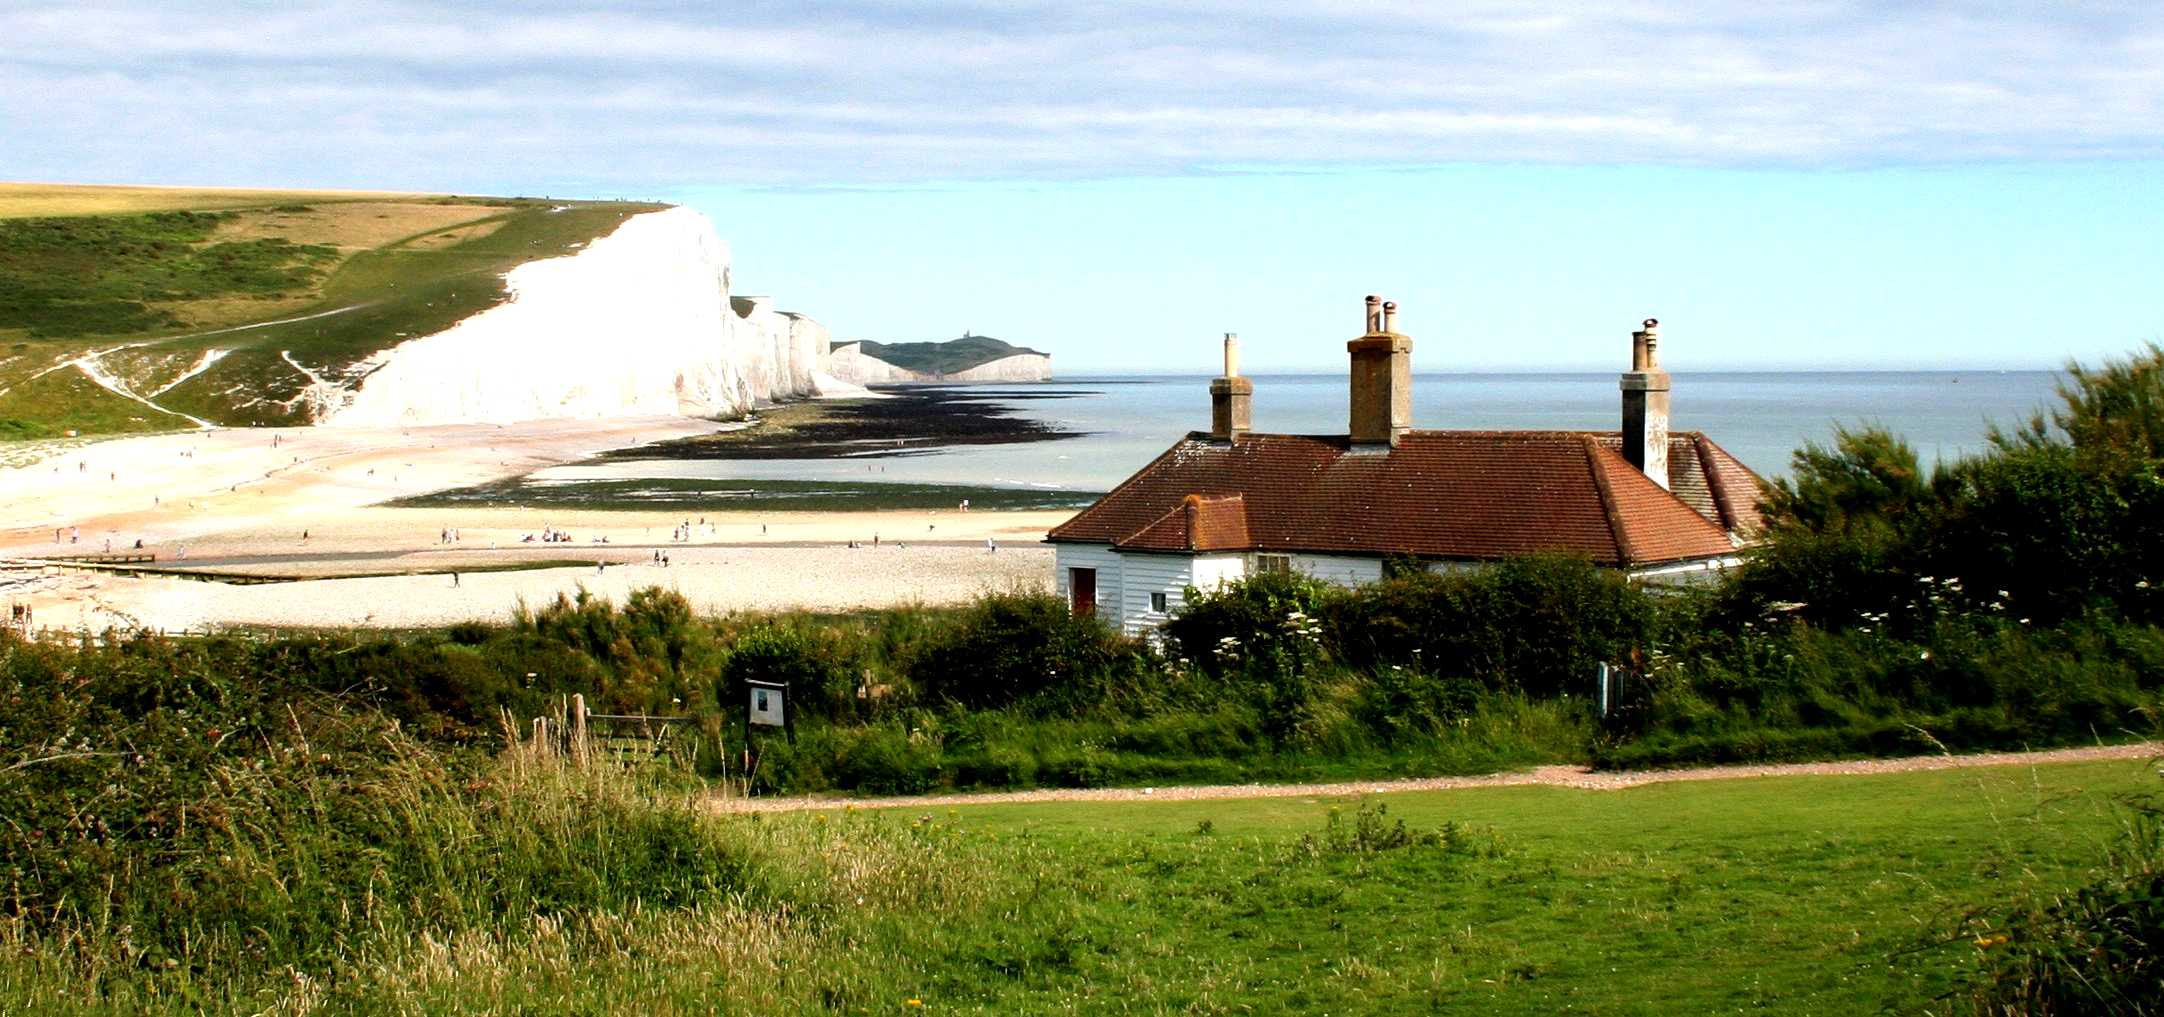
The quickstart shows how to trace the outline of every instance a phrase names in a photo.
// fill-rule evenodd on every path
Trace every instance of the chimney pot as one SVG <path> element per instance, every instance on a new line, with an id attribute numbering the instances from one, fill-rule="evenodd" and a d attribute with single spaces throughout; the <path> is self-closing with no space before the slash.
<path id="1" fill-rule="evenodd" d="M 1236 333 L 1224 333 L 1224 376 L 1211 381 L 1209 386 L 1212 402 L 1212 421 L 1211 436 L 1216 440 L 1232 441 L 1250 432 L 1253 384 L 1250 380 L 1238 376 L 1238 342 Z"/>
<path id="2" fill-rule="evenodd" d="M 1396 332 L 1396 322 L 1397 304 L 1393 301 L 1385 301 L 1383 305 L 1383 320 L 1382 331 L 1389 332 Z"/>
<path id="3" fill-rule="evenodd" d="M 1664 489 L 1669 488 L 1668 451 L 1670 378 L 1657 364 L 1658 319 L 1647 318 L 1633 336 L 1631 370 L 1621 375 L 1622 413 L 1622 450 L 1626 459 Z"/>
<path id="4" fill-rule="evenodd" d="M 1372 295 L 1366 299 L 1369 314 L 1366 334 L 1347 343 L 1350 356 L 1350 441 L 1356 445 L 1396 445 L 1400 436 L 1410 428 L 1411 404 L 1410 338 L 1393 332 L 1395 305 Z"/>

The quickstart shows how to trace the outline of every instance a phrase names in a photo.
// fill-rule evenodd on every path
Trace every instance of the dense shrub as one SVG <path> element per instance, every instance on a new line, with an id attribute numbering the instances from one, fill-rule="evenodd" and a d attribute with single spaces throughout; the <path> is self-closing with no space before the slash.
<path id="1" fill-rule="evenodd" d="M 1419 573 L 1368 586 L 1333 602 L 1326 629 L 1335 654 L 1350 665 L 1365 668 L 1401 667 L 1441 676 L 1474 679 L 1491 689 L 1520 691 L 1537 697 L 1590 692 L 1598 664 L 1621 661 L 1652 642 L 1658 625 L 1654 596 L 1616 574 L 1579 559 L 1538 557 L 1506 561 L 1493 567 L 1443 574 Z"/>
<path id="2" fill-rule="evenodd" d="M 679 593 L 649 586 L 633 592 L 621 608 L 582 589 L 574 596 L 561 595 L 537 611 L 522 607 L 514 617 L 513 629 L 578 652 L 595 663 L 593 687 L 582 690 L 594 708 L 618 712 L 680 713 L 687 705 L 695 709 L 708 693 L 721 651 L 711 627 L 694 620 L 688 601 Z"/>
<path id="3" fill-rule="evenodd" d="M 1327 604 L 1344 594 L 1339 588 L 1295 572 L 1262 573 L 1211 590 L 1187 590 L 1182 608 L 1162 627 L 1162 635 L 1179 658 L 1212 675 L 1237 674 L 1259 668 L 1277 668 L 1310 662 L 1314 640 L 1308 630 Z"/>
<path id="4" fill-rule="evenodd" d="M 942 631 L 929 635 L 907 655 L 902 667 L 926 699 L 972 708 L 997 708 L 1029 702 L 1044 709 L 1081 707 L 1107 685 L 1149 670 L 1151 664 L 1146 646 L 1115 633 L 1092 617 L 1073 615 L 1063 600 L 1049 594 L 1017 593 L 983 595 Z"/>
<path id="5" fill-rule="evenodd" d="M 856 648 L 831 629 L 813 629 L 764 623 L 740 634 L 729 649 L 722 667 L 715 702 L 738 703 L 744 683 L 753 680 L 788 683 L 796 708 L 830 720 L 851 720 L 858 714 L 860 682 Z"/>

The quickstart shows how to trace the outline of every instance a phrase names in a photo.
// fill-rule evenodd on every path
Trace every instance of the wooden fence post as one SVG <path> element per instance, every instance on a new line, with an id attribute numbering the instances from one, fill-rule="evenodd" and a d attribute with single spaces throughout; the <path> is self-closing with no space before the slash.
<path id="1" fill-rule="evenodd" d="M 572 697 L 571 735 L 572 739 L 572 757 L 577 765 L 583 768 L 588 763 L 587 748 L 587 725 L 588 711 L 583 694 L 574 693 Z"/>

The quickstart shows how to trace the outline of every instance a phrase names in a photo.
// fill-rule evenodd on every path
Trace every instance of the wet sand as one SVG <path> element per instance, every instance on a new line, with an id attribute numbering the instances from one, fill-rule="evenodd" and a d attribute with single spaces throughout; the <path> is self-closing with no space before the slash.
<path id="1" fill-rule="evenodd" d="M 59 446 L 37 461 L 0 470 L 0 557 L 26 559 L 116 552 L 154 554 L 157 566 L 259 577 L 309 577 L 304 581 L 245 586 L 170 577 L 137 577 L 30 564 L 0 569 L 0 599 L 32 605 L 38 626 L 69 629 L 135 625 L 173 630 L 230 625 L 415 626 L 505 618 L 522 602 L 535 605 L 582 588 L 616 598 L 647 584 L 679 589 L 702 610 L 841 609 L 965 600 L 985 590 L 1049 585 L 1052 557 L 1041 536 L 1071 511 L 963 512 L 958 509 L 797 513 L 567 510 L 506 507 L 392 508 L 380 502 L 513 476 L 611 449 L 711 432 L 722 425 L 676 418 L 386 430 L 242 429 L 194 432 Z M 568 533 L 569 540 L 543 541 L 548 532 Z M 14 464 L 35 455 L 17 448 Z"/>

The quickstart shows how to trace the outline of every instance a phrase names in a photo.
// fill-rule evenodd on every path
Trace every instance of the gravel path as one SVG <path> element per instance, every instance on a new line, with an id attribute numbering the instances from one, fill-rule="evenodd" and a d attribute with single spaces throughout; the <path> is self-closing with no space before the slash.
<path id="1" fill-rule="evenodd" d="M 1535 785 L 1559 786 L 1589 790 L 1617 790 L 1655 783 L 1809 775 L 1857 775 L 1966 768 L 2164 757 L 2164 741 L 2133 744 L 2027 752 L 2005 752 L 1810 763 L 1742 765 L 1663 770 L 1597 772 L 1575 766 L 1542 766 L 1529 771 L 1473 776 L 1276 785 L 1251 784 L 1110 789 L 1061 789 L 883 798 L 796 797 L 752 799 L 718 797 L 712 800 L 716 810 L 740 812 L 782 812 L 845 807 L 894 808 L 1037 802 L 1080 802 L 1348 796 L 1356 794 Z"/>

